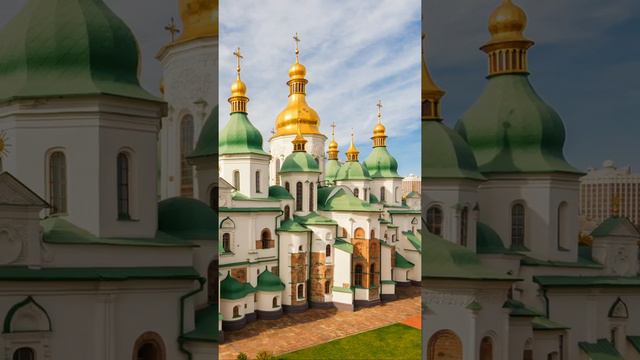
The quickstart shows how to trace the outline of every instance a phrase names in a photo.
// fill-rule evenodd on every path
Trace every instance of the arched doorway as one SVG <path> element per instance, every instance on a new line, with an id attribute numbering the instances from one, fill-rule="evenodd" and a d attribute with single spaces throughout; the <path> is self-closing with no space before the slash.
<path id="1" fill-rule="evenodd" d="M 133 360 L 166 360 L 166 349 L 161 337 L 156 332 L 146 332 L 137 339 L 134 347 L 133 356 Z"/>
<path id="2" fill-rule="evenodd" d="M 427 349 L 427 360 L 461 360 L 463 357 L 463 349 L 461 340 L 455 333 L 449 330 L 442 330 L 437 332 L 430 338 Z"/>
<path id="3" fill-rule="evenodd" d="M 12 359 L 15 360 L 34 360 L 36 359 L 35 352 L 32 348 L 28 347 L 24 347 L 17 349 L 13 354 Z"/>
<path id="4" fill-rule="evenodd" d="M 487 336 L 486 336 L 481 340 L 480 347 L 480 360 L 493 360 L 493 341 L 491 337 Z"/>

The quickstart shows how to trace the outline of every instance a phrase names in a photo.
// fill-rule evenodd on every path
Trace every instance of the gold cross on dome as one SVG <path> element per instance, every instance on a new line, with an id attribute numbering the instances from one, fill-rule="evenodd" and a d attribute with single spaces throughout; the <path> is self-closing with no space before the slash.
<path id="1" fill-rule="evenodd" d="M 381 101 L 380 99 L 376 105 L 378 107 L 378 111 L 377 115 L 378 119 L 378 122 L 380 122 L 382 114 L 381 115 L 381 110 L 383 106 Z"/>
<path id="2" fill-rule="evenodd" d="M 171 21 L 166 27 L 165 25 L 164 29 L 169 32 L 170 32 L 171 36 L 171 40 L 172 42 L 175 41 L 175 35 L 179 33 L 180 33 L 180 31 L 177 27 L 175 21 L 175 20 L 172 16 Z"/>
<path id="3" fill-rule="evenodd" d="M 242 58 L 243 60 L 243 56 L 241 54 L 239 46 L 235 52 L 233 52 L 234 57 L 235 55 L 237 59 L 237 68 L 238 80 L 240 77 L 240 72 L 241 68 L 240 63 Z"/>
<path id="4" fill-rule="evenodd" d="M 330 125 L 332 128 L 332 138 L 335 134 L 335 130 L 336 126 L 335 121 Z"/>
<path id="5" fill-rule="evenodd" d="M 296 57 L 296 61 L 298 61 L 299 49 L 299 42 L 301 41 L 299 37 L 297 31 L 293 37 L 293 38 L 296 44 L 296 50 L 295 48 Z"/>

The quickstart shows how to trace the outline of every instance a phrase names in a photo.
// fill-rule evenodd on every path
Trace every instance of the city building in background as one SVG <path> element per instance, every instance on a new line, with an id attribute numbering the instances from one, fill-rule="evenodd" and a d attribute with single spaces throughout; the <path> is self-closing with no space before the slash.
<path id="1" fill-rule="evenodd" d="M 402 179 L 402 190 L 403 196 L 407 196 L 409 194 L 413 192 L 419 194 L 421 191 L 421 179 L 420 177 L 413 174 L 410 174 L 410 175 Z"/>
<path id="2" fill-rule="evenodd" d="M 612 160 L 607 160 L 602 164 L 602 168 L 596 169 L 590 168 L 585 176 L 580 178 L 580 214 L 583 222 L 582 231 L 590 231 L 606 219 L 612 216 L 613 202 L 618 201 L 619 215 L 627 218 L 636 225 L 640 225 L 640 174 L 634 173 L 629 166 L 617 168 Z"/>

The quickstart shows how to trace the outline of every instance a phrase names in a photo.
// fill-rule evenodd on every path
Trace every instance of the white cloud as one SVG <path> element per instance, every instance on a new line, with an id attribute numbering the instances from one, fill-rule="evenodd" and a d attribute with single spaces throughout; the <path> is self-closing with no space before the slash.
<path id="1" fill-rule="evenodd" d="M 307 68 L 309 84 L 307 88 L 309 104 L 318 111 L 321 118 L 321 131 L 330 135 L 330 125 L 334 120 L 338 127 L 336 137 L 344 154 L 353 127 L 362 156 L 370 152 L 372 129 L 376 121 L 376 105 L 378 98 L 383 100 L 383 120 L 387 127 L 389 136 L 406 136 L 411 130 L 419 142 L 420 112 L 420 2 L 416 0 L 395 1 L 391 0 L 375 1 L 350 0 L 346 1 L 242 0 L 220 2 L 220 103 L 226 106 L 230 85 L 235 76 L 235 57 L 231 54 L 238 45 L 243 53 L 242 77 L 248 88 L 250 119 L 267 138 L 274 125 L 276 116 L 286 106 L 288 91 L 286 84 L 289 66 L 295 61 L 293 34 L 298 31 L 300 38 L 300 60 Z M 413 171 L 419 168 L 420 157 L 416 157 Z M 404 151 L 399 145 L 390 150 L 397 153 Z M 227 120 L 223 117 L 220 126 L 224 126 Z"/>

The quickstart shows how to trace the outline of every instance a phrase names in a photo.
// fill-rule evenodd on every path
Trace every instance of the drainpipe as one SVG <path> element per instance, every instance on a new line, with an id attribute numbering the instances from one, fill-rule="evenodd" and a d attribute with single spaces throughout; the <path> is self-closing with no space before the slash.
<path id="1" fill-rule="evenodd" d="M 278 218 L 284 215 L 283 209 L 279 211 L 281 212 L 274 218 L 274 228 L 277 240 L 276 245 L 276 256 L 278 267 L 278 271 L 280 272 L 279 252 L 279 248 L 280 238 L 279 231 L 278 233 L 277 228 Z"/>
<path id="2" fill-rule="evenodd" d="M 547 293 L 547 289 L 543 287 L 542 290 L 542 294 L 545 301 L 545 315 L 549 320 L 549 299 Z"/>
<path id="3" fill-rule="evenodd" d="M 180 298 L 180 323 L 179 350 L 183 353 L 187 355 L 188 360 L 191 360 L 193 356 L 192 353 L 187 350 L 184 346 L 184 338 L 183 340 L 184 332 L 184 304 L 186 299 L 202 291 L 207 280 L 203 277 L 198 277 L 199 287 L 196 289 L 191 291 Z"/>
<path id="4" fill-rule="evenodd" d="M 307 286 L 307 299 L 308 307 L 312 306 L 311 305 L 311 267 L 312 263 L 311 265 L 312 241 L 313 243 L 312 236 L 313 232 L 309 233 L 307 233 L 308 243 L 309 244 L 308 251 L 309 254 L 308 259 L 309 259 L 308 266 L 308 282 L 309 286 Z"/>

